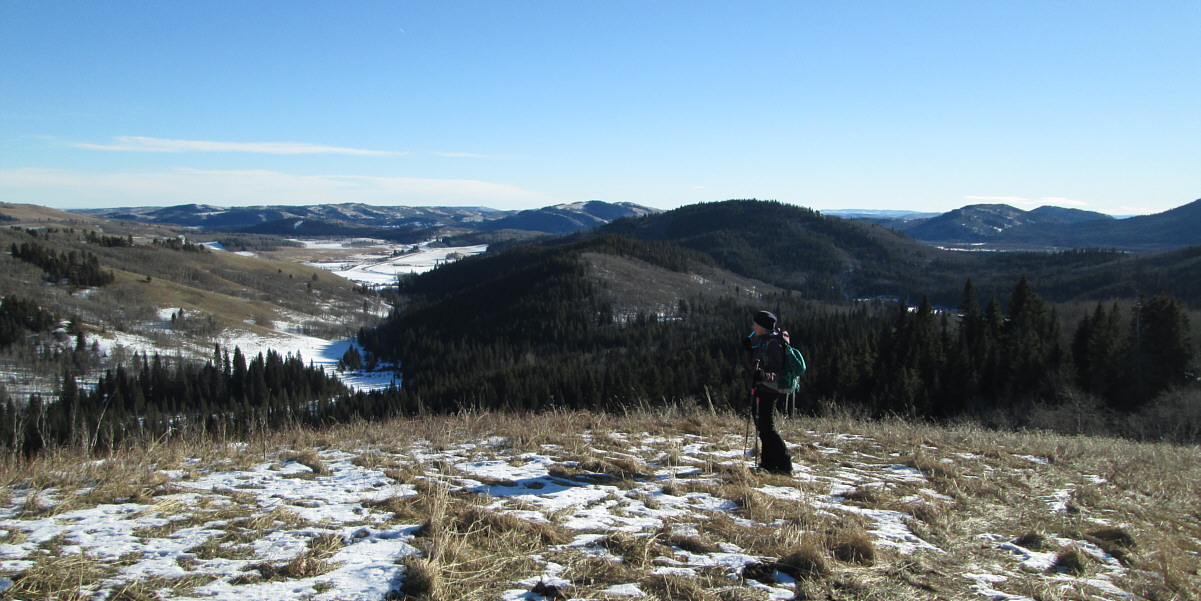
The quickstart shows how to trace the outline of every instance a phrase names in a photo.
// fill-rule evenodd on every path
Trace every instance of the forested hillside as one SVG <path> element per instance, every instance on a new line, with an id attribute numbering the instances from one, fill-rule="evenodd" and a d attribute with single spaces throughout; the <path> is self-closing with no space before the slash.
<path id="1" fill-rule="evenodd" d="M 915 306 L 924 294 L 937 306 L 956 307 L 960 299 L 964 280 L 972 279 L 983 297 L 995 295 L 1005 300 L 1017 280 L 1026 274 L 1052 302 L 1086 301 L 1168 293 L 1186 303 L 1191 309 L 1201 309 L 1201 278 L 1189 277 L 1201 268 L 1201 246 L 1168 252 L 1133 255 L 1112 250 L 1086 249 L 1057 252 L 970 253 L 945 251 L 915 241 L 882 226 L 821 215 L 814 211 L 771 201 L 739 200 L 717 203 L 699 204 L 644 218 L 619 220 L 594 231 L 669 242 L 707 254 L 722 268 L 797 292 L 806 298 L 838 302 L 886 295 Z"/>
<path id="2" fill-rule="evenodd" d="M 972 418 L 1012 425 L 1028 423 L 1041 412 L 1088 410 L 1090 427 L 1141 424 L 1161 393 L 1191 385 L 1197 373 L 1187 306 L 1175 296 L 1145 289 L 1117 289 L 1111 279 L 1123 266 L 1169 279 L 1170 269 L 1188 269 L 1197 253 L 1135 259 L 1103 252 L 968 257 L 922 247 L 882 228 L 866 227 L 776 203 L 735 201 L 690 207 L 636 220 L 622 220 L 591 233 L 465 260 L 402 283 L 401 293 L 412 300 L 387 324 L 359 335 L 366 348 L 405 365 L 404 405 L 450 410 L 473 406 L 536 409 L 552 407 L 618 408 L 680 401 L 740 406 L 746 394 L 737 350 L 753 309 L 775 309 L 811 363 L 799 403 L 813 411 L 836 403 L 878 415 L 898 413 L 916 418 Z M 600 280 L 587 256 L 597 253 L 630 258 L 648 264 L 646 280 L 626 283 L 633 290 L 649 290 L 677 274 L 709 269 L 760 280 L 762 285 L 715 296 L 681 285 L 676 300 L 653 312 L 615 304 L 614 283 Z M 945 298 L 952 279 L 959 279 L 950 312 L 939 311 L 922 289 L 928 285 Z M 1043 281 L 1054 294 L 1073 300 L 1076 314 L 1066 319 L 1040 289 Z M 847 297 L 903 294 L 915 301 L 911 307 L 893 300 L 851 301 Z"/>
<path id="3" fill-rule="evenodd" d="M 32 206 L 0 205 L 0 214 L 10 217 L 0 236 L 0 446 L 32 453 L 46 446 L 72 444 L 99 451 L 130 438 L 157 437 L 205 430 L 235 433 L 294 424 L 344 419 L 376 410 L 366 395 L 354 395 L 309 358 L 269 351 L 252 355 L 220 341 L 243 336 L 272 336 L 285 327 L 310 335 L 348 335 L 381 312 L 382 298 L 317 268 L 218 251 L 187 240 L 182 232 L 158 226 L 89 218 Z M 126 347 L 130 343 L 155 349 L 141 353 Z M 268 243 L 248 236 L 241 241 Z"/>

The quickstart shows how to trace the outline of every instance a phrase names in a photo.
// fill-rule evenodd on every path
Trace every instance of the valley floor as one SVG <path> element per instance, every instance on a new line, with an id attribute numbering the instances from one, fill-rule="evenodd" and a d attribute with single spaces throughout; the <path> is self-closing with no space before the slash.
<path id="1" fill-rule="evenodd" d="M 180 441 L 156 443 L 90 461 L 68 451 L 29 462 L 8 456 L 0 477 L 0 598 L 280 600 L 485 599 L 1197 599 L 1201 584 L 1201 449 L 1093 438 L 829 418 L 780 420 L 797 468 L 793 478 L 752 472 L 745 421 L 738 415 L 667 411 L 617 416 L 590 413 L 484 414 L 406 419 L 270 434 L 244 441 Z"/>

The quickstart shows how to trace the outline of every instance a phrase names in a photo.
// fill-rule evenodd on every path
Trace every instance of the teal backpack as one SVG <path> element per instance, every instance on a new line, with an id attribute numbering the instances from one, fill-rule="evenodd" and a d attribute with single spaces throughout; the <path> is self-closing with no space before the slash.
<path id="1" fill-rule="evenodd" d="M 790 344 L 788 331 L 783 331 L 778 337 L 783 345 L 784 357 L 784 364 L 778 385 L 779 392 L 783 394 L 792 394 L 798 391 L 800 384 L 800 379 L 805 373 L 807 368 L 805 360 L 801 352 Z"/>

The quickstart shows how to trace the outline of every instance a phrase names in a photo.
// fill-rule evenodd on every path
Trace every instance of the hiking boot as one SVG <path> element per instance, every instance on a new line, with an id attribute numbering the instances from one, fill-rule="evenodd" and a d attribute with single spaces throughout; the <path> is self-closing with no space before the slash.
<path id="1" fill-rule="evenodd" d="M 791 466 L 766 466 L 760 465 L 755 470 L 776 475 L 792 476 L 792 471 Z"/>

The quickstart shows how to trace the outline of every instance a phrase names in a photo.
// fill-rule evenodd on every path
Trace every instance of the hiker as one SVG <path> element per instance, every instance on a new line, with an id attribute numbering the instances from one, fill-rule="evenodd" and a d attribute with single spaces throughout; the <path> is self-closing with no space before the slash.
<path id="1" fill-rule="evenodd" d="M 777 318 L 772 312 L 760 311 L 754 314 L 752 321 L 752 333 L 743 340 L 746 365 L 750 376 L 752 404 L 751 409 L 762 446 L 759 468 L 773 474 L 792 475 L 792 463 L 785 444 L 774 425 L 774 413 L 776 405 L 781 396 L 776 383 L 780 381 L 784 365 L 784 344 L 777 326 Z"/>

